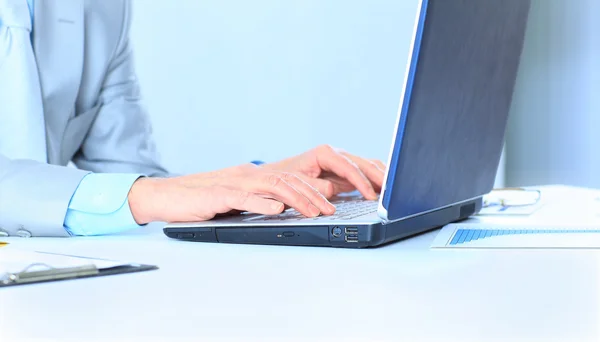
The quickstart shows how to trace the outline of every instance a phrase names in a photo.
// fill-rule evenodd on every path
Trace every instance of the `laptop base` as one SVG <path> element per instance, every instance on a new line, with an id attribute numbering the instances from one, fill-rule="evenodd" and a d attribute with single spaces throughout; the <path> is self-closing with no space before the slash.
<path id="1" fill-rule="evenodd" d="M 283 226 L 272 224 L 262 226 L 242 227 L 229 227 L 220 225 L 212 227 L 203 226 L 199 227 L 190 226 L 164 227 L 164 232 L 168 237 L 185 241 L 273 245 L 317 246 L 330 247 L 355 248 L 375 247 L 379 246 L 441 227 L 451 222 L 461 221 L 478 212 L 482 206 L 482 198 L 480 198 L 396 222 L 385 224 L 381 222 L 374 222 L 370 224 L 353 225 L 349 222 L 341 221 L 337 224 L 302 226 L 287 225 Z"/>

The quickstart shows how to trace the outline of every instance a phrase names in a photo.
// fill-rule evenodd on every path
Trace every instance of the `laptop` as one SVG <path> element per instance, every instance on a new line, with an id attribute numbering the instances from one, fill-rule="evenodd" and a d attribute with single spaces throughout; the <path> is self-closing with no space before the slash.
<path id="1" fill-rule="evenodd" d="M 492 191 L 504 141 L 504 136 L 523 45 L 531 0 L 420 0 L 414 32 L 384 183 L 378 201 L 368 201 L 354 194 L 345 194 L 333 200 L 336 210 L 334 216 L 304 217 L 293 209 L 271 216 L 248 213 L 201 222 L 175 223 L 166 225 L 163 232 L 169 237 L 188 241 L 207 242 L 343 247 L 357 248 L 379 246 L 463 220 L 479 212 L 482 206 L 482 196 Z"/>

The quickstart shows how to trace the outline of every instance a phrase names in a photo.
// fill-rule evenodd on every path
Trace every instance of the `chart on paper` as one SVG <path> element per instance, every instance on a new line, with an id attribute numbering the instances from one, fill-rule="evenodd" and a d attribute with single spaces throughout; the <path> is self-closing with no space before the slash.
<path id="1" fill-rule="evenodd" d="M 431 248 L 596 248 L 600 248 L 600 226 L 596 225 L 568 226 L 562 225 L 526 225 L 520 226 L 516 225 L 509 228 L 505 226 L 497 226 L 486 224 L 462 224 L 458 223 L 445 226 L 433 242 Z"/>

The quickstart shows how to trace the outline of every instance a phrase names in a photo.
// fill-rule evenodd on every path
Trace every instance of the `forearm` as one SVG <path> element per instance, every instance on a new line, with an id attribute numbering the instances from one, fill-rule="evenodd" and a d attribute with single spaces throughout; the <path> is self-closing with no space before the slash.
<path id="1" fill-rule="evenodd" d="M 30 160 L 11 160 L 0 154 L 0 229 L 5 233 L 11 236 L 50 236 L 65 237 L 69 235 L 63 226 L 69 203 L 80 182 L 89 172 L 71 168 L 35 162 Z"/>

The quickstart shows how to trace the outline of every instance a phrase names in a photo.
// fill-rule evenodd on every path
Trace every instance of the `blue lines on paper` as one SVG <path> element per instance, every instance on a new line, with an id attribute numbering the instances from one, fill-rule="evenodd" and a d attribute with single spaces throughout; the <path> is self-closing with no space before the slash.
<path id="1" fill-rule="evenodd" d="M 553 234 L 576 233 L 600 233 L 600 230 L 581 229 L 561 230 L 523 230 L 515 229 L 507 230 L 503 229 L 499 230 L 487 229 L 458 229 L 449 244 L 452 245 L 456 245 L 492 237 L 494 236 L 509 235 L 539 234 Z"/>

